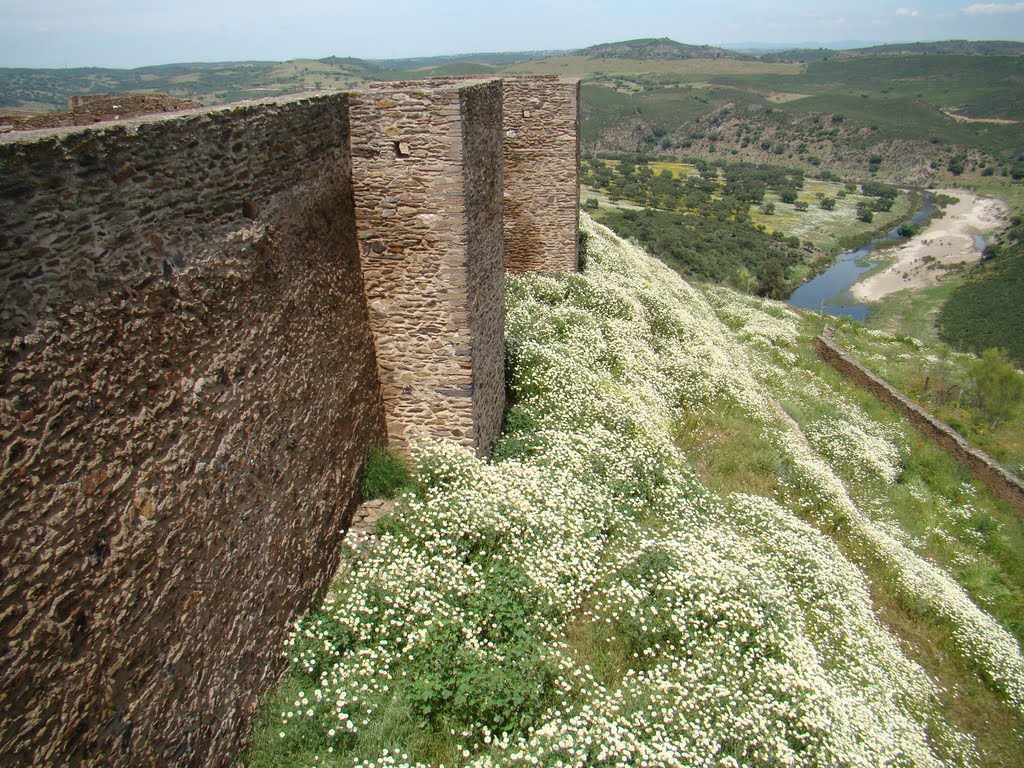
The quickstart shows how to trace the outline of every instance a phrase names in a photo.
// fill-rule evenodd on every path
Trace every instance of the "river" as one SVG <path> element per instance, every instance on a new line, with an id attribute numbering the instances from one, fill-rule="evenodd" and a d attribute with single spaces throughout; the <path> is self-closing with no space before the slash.
<path id="1" fill-rule="evenodd" d="M 929 193 L 923 193 L 921 207 L 910 219 L 900 224 L 856 250 L 841 253 L 833 265 L 796 289 L 788 300 L 791 305 L 816 311 L 823 311 L 836 316 L 848 316 L 864 322 L 873 310 L 869 305 L 854 303 L 850 289 L 862 276 L 879 262 L 869 258 L 879 245 L 900 239 L 897 229 L 905 222 L 915 226 L 927 219 L 935 209 L 934 196 Z"/>

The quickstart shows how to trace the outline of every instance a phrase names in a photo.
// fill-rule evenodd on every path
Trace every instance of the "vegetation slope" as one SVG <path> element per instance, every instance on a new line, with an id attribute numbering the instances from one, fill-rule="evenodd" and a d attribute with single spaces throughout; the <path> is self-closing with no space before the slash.
<path id="1" fill-rule="evenodd" d="M 245 766 L 524 765 L 1010 765 L 1024 761 L 1024 624 L 1024 534 L 1020 520 L 887 410 L 817 361 L 810 343 L 817 322 L 776 302 L 748 298 L 724 288 L 689 286 L 668 268 L 584 218 L 586 270 L 577 275 L 511 277 L 506 298 L 510 397 L 503 435 L 487 461 L 446 443 L 421 447 L 416 482 L 370 541 L 348 538 L 342 571 L 322 606 L 297 623 L 288 648 L 291 676 L 268 705 Z M 894 339 L 864 330 L 883 345 Z"/>

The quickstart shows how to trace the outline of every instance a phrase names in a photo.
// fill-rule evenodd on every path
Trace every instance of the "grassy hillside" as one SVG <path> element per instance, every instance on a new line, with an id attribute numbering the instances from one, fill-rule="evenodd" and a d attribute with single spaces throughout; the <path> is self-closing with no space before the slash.
<path id="1" fill-rule="evenodd" d="M 1004 347 L 1019 366 L 1024 367 L 1024 306 L 1021 301 L 1024 291 L 1024 241 L 1016 240 L 993 249 L 993 255 L 970 271 L 964 282 L 953 291 L 939 313 L 938 321 L 941 337 L 958 348 L 979 352 L 990 347 Z"/>
<path id="2" fill-rule="evenodd" d="M 93 68 L 64 70 L 22 69 L 0 69 L 0 111 L 54 111 L 66 108 L 68 96 L 98 93 L 118 93 L 130 91 L 157 92 L 213 104 L 321 89 L 342 89 L 356 87 L 374 78 L 374 70 L 363 61 L 333 58 L 322 60 L 294 60 L 286 62 L 244 62 L 181 64 L 139 68 L 130 70 Z"/>
<path id="3" fill-rule="evenodd" d="M 902 184 L 948 183 L 962 174 L 975 184 L 986 177 L 1024 179 L 1024 155 L 1021 151 L 1020 124 L 1024 119 L 1024 60 L 1016 43 L 951 41 L 839 52 L 824 50 L 750 56 L 707 46 L 686 45 L 667 39 L 641 39 L 593 46 L 568 56 L 553 52 L 465 55 L 371 62 L 333 57 L 312 61 L 182 64 L 126 70 L 0 70 L 0 109 L 37 111 L 62 108 L 70 94 L 148 90 L 214 103 L 309 90 L 353 88 L 374 80 L 513 73 L 553 74 L 584 79 L 582 139 L 591 151 L 663 152 L 673 156 L 729 154 L 753 162 L 794 162 L 809 170 L 818 167 L 860 179 L 867 174 Z"/>
<path id="4" fill-rule="evenodd" d="M 574 57 L 522 63 L 519 70 L 569 74 L 586 78 L 584 140 L 591 150 L 670 153 L 731 154 L 753 161 L 796 162 L 807 168 L 824 168 L 860 178 L 870 174 L 899 183 L 945 182 L 963 173 L 978 181 L 984 175 L 1024 177 L 1024 157 L 1020 153 L 1020 122 L 1024 117 L 1024 60 L 1020 56 L 915 53 L 877 54 L 841 58 L 819 58 L 801 62 L 782 60 L 737 61 L 726 59 L 668 60 L 606 59 Z"/>
<path id="5" fill-rule="evenodd" d="M 344 566 L 325 603 L 297 624 L 287 649 L 292 675 L 267 705 L 246 766 L 521 765 L 1011 765 L 1024 763 L 1024 575 L 1022 522 L 869 396 L 851 388 L 815 357 L 810 344 L 817 323 L 781 304 L 750 299 L 725 289 L 690 287 L 668 269 L 585 218 L 586 270 L 580 275 L 515 277 L 508 282 L 507 327 L 510 403 L 503 435 L 487 462 L 449 444 L 424 447 L 418 458 L 418 488 L 403 498 L 372 541 L 348 540 Z"/>

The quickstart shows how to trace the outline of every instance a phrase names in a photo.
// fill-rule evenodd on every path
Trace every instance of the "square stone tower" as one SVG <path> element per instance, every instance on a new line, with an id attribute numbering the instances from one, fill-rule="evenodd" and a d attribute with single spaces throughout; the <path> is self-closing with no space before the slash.
<path id="1" fill-rule="evenodd" d="M 523 76 L 504 78 L 504 160 L 505 208 L 504 231 L 506 249 L 505 266 L 511 272 L 539 271 L 546 272 L 576 271 L 577 267 L 579 192 L 579 131 L 580 81 L 547 76 Z"/>
<path id="2" fill-rule="evenodd" d="M 371 324 L 374 334 L 390 444 L 404 450 L 416 439 L 452 439 L 484 453 L 500 430 L 504 401 L 504 325 L 502 91 L 501 81 L 430 81 L 388 84 L 350 96 L 353 189 L 360 254 Z"/>

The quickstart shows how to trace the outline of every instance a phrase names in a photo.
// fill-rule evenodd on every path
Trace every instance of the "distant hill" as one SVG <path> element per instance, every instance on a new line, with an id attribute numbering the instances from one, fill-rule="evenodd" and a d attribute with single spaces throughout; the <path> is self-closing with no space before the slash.
<path id="1" fill-rule="evenodd" d="M 577 51 L 575 55 L 606 58 L 679 60 L 684 59 L 716 59 L 720 58 L 739 59 L 749 59 L 753 57 L 724 49 L 705 45 L 697 46 L 680 43 L 669 38 L 645 38 L 640 39 L 594 45 Z"/>
<path id="2" fill-rule="evenodd" d="M 1024 54 L 1024 43 L 1012 41 L 983 41 L 950 40 L 946 41 L 888 44 L 843 51 L 835 53 L 842 56 L 875 55 L 938 54 L 947 55 L 992 55 L 999 56 Z"/>
<path id="3" fill-rule="evenodd" d="M 133 92 L 142 93 L 164 93 L 176 98 L 190 99 L 208 104 L 216 104 L 304 91 L 353 88 L 379 77 L 378 72 L 358 59 L 333 58 L 322 60 L 296 60 L 285 62 L 248 61 L 244 62 L 182 63 L 126 69 L 83 68 L 75 69 L 38 69 L 0 68 L 0 112 L 45 112 L 65 109 L 70 96 Z"/>
<path id="4" fill-rule="evenodd" d="M 381 70 L 411 70 L 429 68 L 438 68 L 459 63 L 469 63 L 496 66 L 508 66 L 533 59 L 563 55 L 568 52 L 563 50 L 547 50 L 545 51 L 529 51 L 517 52 L 457 54 L 444 56 L 420 57 L 397 59 L 372 59 L 365 62 Z"/>
<path id="5" fill-rule="evenodd" d="M 492 75 L 498 68 L 541 57 L 558 57 L 564 51 L 530 51 L 525 52 L 463 54 L 403 59 L 375 60 L 333 56 L 316 59 L 297 59 L 283 62 L 263 61 L 177 63 L 128 69 L 83 68 L 59 69 L 0 68 L 0 112 L 15 114 L 53 112 L 66 108 L 69 97 L 105 93 L 164 93 L 176 98 L 192 99 L 209 105 L 300 92 L 357 88 L 375 80 L 416 79 L 437 76 Z"/>
<path id="6" fill-rule="evenodd" d="M 802 49 L 790 49 L 766 52 L 758 55 L 759 60 L 767 62 L 806 62 L 825 61 L 838 56 L 841 52 L 830 48 Z"/>
<path id="7" fill-rule="evenodd" d="M 768 62 L 784 62 L 791 61 L 808 62 L 876 56 L 946 55 L 1003 56 L 1014 56 L 1024 54 L 1024 43 L 1011 41 L 982 41 L 951 40 L 947 41 L 887 44 L 840 50 L 827 48 L 800 48 L 766 51 L 757 55 L 760 60 Z"/>

